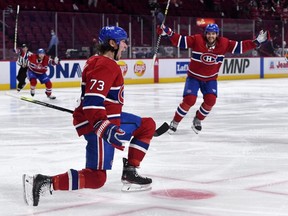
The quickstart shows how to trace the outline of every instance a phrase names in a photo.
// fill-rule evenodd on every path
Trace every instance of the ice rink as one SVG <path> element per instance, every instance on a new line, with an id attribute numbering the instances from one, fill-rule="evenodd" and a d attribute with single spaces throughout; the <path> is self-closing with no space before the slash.
<path id="1" fill-rule="evenodd" d="M 1 117 L 0 132 L 0 164 L 1 168 L 0 181 L 0 216 L 77 216 L 81 215 L 90 216 L 205 216 L 288 216 L 288 79 L 263 79 L 256 80 L 222 81 L 218 82 L 218 100 L 213 110 L 202 124 L 202 132 L 197 135 L 191 129 L 192 119 L 202 100 L 202 94 L 198 94 L 198 101 L 183 120 L 174 135 L 165 134 L 152 140 L 150 148 L 138 172 L 153 179 L 152 190 L 144 192 L 121 193 L 122 157 L 127 155 L 127 147 L 124 152 L 116 151 L 113 168 L 109 173 L 105 186 L 97 190 L 88 189 L 68 192 L 54 191 L 52 196 L 41 197 L 38 207 L 27 206 L 24 202 L 22 188 L 22 173 L 54 175 L 65 172 L 70 168 L 83 169 L 85 164 L 85 140 L 77 135 L 72 123 L 71 114 L 23 101 L 6 95 L 5 91 L 0 91 L 0 113 Z M 183 83 L 167 84 L 126 85 L 124 111 L 131 112 L 141 116 L 152 116 L 159 127 L 165 121 L 170 122 L 179 103 L 182 99 Z M 80 94 L 80 88 L 54 89 L 55 101 L 47 100 L 43 89 L 36 89 L 35 99 L 40 100 L 70 109 L 74 109 L 75 103 Z M 20 95 L 30 97 L 28 90 L 24 90 Z M 16 90 L 7 92 L 16 94 Z"/>

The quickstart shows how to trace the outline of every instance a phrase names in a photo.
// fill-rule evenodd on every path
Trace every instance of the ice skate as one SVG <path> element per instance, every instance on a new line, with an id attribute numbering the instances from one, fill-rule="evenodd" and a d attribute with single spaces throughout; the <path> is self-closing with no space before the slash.
<path id="1" fill-rule="evenodd" d="M 55 96 L 50 93 L 46 93 L 47 97 L 52 100 L 56 99 L 56 96 Z"/>
<path id="2" fill-rule="evenodd" d="M 26 83 L 25 83 L 22 85 L 18 84 L 17 89 L 18 94 L 26 85 Z M 35 95 L 35 92 L 34 93 Z"/>
<path id="3" fill-rule="evenodd" d="M 145 177 L 140 176 L 137 172 L 135 167 L 128 164 L 128 160 L 125 158 L 123 158 L 123 169 L 122 176 L 121 180 L 123 184 L 122 191 L 129 192 L 138 191 L 142 191 L 149 190 L 153 187 L 151 187 L 152 179 Z"/>
<path id="4" fill-rule="evenodd" d="M 47 95 L 48 98 L 52 100 L 56 99 L 56 96 L 52 95 L 49 96 Z"/>
<path id="5" fill-rule="evenodd" d="M 168 132 L 170 135 L 175 133 L 177 130 L 178 125 L 179 123 L 173 120 L 172 120 L 170 124 Z"/>
<path id="6" fill-rule="evenodd" d="M 31 96 L 34 97 L 35 93 L 35 89 L 31 89 L 30 92 Z"/>
<path id="7" fill-rule="evenodd" d="M 193 120 L 192 126 L 191 127 L 196 134 L 197 134 L 202 130 L 201 121 L 195 116 Z"/>
<path id="8" fill-rule="evenodd" d="M 40 196 L 43 196 L 47 194 L 48 191 L 51 195 L 52 193 L 52 178 L 48 176 L 43 176 L 45 175 L 38 174 L 34 176 L 31 176 L 24 174 L 23 177 L 24 198 L 24 200 L 27 205 L 39 206 L 38 205 L 40 198 Z"/>

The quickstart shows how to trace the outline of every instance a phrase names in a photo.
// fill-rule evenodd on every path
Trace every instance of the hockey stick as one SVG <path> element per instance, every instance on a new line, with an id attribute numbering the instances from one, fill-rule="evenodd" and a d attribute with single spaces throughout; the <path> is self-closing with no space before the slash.
<path id="1" fill-rule="evenodd" d="M 14 42 L 14 51 L 16 51 L 17 45 L 17 40 L 18 26 L 18 19 L 20 7 L 21 6 L 17 5 L 17 11 L 16 16 L 15 27 Z"/>
<path id="2" fill-rule="evenodd" d="M 157 41 L 157 43 L 155 49 L 153 58 L 152 63 L 152 67 L 154 66 L 158 51 L 160 43 L 161 37 L 163 35 L 159 34 Z M 166 8 L 164 14 L 164 18 L 163 18 L 161 26 L 165 23 L 166 18 L 168 11 L 169 6 L 170 4 L 170 0 L 168 0 L 167 3 Z"/>
<path id="3" fill-rule="evenodd" d="M 156 130 L 153 136 L 156 137 L 160 136 L 165 133 L 169 130 L 169 126 L 167 122 L 165 122 L 157 129 Z"/>
<path id="4" fill-rule="evenodd" d="M 54 109 L 73 114 L 74 111 L 58 106 L 41 101 L 34 99 L 22 96 L 19 97 L 14 95 L 7 92 L 5 93 L 8 95 L 17 98 L 21 100 L 36 104 L 40 105 Z M 155 131 L 154 136 L 155 137 L 161 136 L 163 134 L 169 129 L 169 125 L 165 122 Z"/>
<path id="5" fill-rule="evenodd" d="M 59 110 L 65 112 L 67 112 L 73 114 L 74 111 L 61 107 L 54 105 L 41 101 L 40 101 L 30 98 L 22 96 L 20 98 L 21 100 L 29 102 L 40 105 L 54 109 Z"/>

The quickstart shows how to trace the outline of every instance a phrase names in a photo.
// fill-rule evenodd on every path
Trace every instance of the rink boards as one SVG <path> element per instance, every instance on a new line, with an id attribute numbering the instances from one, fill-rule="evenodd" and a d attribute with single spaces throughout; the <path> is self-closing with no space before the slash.
<path id="1" fill-rule="evenodd" d="M 118 62 L 125 80 L 125 84 L 165 83 L 174 82 L 181 82 L 185 81 L 188 66 L 190 58 L 170 59 L 157 59 L 154 65 L 153 65 L 152 59 L 125 59 Z M 225 58 L 219 71 L 219 80 L 251 79 L 288 77 L 288 64 L 283 57 L 278 58 L 274 57 L 268 58 L 240 58 Z M 60 65 L 54 67 L 50 66 L 47 73 L 53 82 L 53 87 L 76 87 L 80 86 L 81 74 L 86 61 L 84 60 L 63 60 Z M 16 62 L 2 61 L 1 60 L 0 65 L 1 70 L 0 75 L 0 90 L 16 89 L 16 77 L 19 67 Z M 44 87 L 43 85 L 38 85 L 39 88 Z M 25 88 L 29 88 L 28 84 Z"/>

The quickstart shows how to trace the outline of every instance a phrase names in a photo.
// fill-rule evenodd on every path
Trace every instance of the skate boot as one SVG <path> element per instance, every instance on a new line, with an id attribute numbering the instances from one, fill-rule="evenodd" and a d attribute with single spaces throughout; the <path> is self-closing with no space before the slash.
<path id="1" fill-rule="evenodd" d="M 170 134 L 174 134 L 177 130 L 178 125 L 179 123 L 173 120 L 172 120 L 169 127 L 168 133 Z"/>
<path id="2" fill-rule="evenodd" d="M 123 158 L 123 169 L 122 176 L 121 180 L 123 184 L 122 191 L 127 191 L 125 192 L 134 191 L 142 191 L 149 190 L 153 187 L 151 187 L 152 179 L 145 177 L 140 176 L 137 172 L 135 167 L 128 164 L 128 160 L 125 158 Z"/>
<path id="3" fill-rule="evenodd" d="M 48 96 L 47 97 L 52 100 L 56 99 L 56 96 L 52 95 Z"/>
<path id="4" fill-rule="evenodd" d="M 50 93 L 48 93 L 46 92 L 47 97 L 52 100 L 56 99 L 56 96 L 55 96 Z"/>
<path id="5" fill-rule="evenodd" d="M 23 177 L 24 196 L 24 200 L 28 206 L 29 205 L 38 206 L 39 200 L 40 200 L 40 196 L 43 196 L 47 194 L 48 191 L 51 195 L 52 193 L 52 177 L 47 176 L 39 174 L 32 176 L 31 176 L 24 174 Z"/>
<path id="6" fill-rule="evenodd" d="M 31 96 L 34 97 L 35 93 L 35 89 L 31 89 L 30 92 Z"/>
<path id="7" fill-rule="evenodd" d="M 191 127 L 196 134 L 197 134 L 202 130 L 201 121 L 195 116 L 193 120 L 192 126 Z"/>

